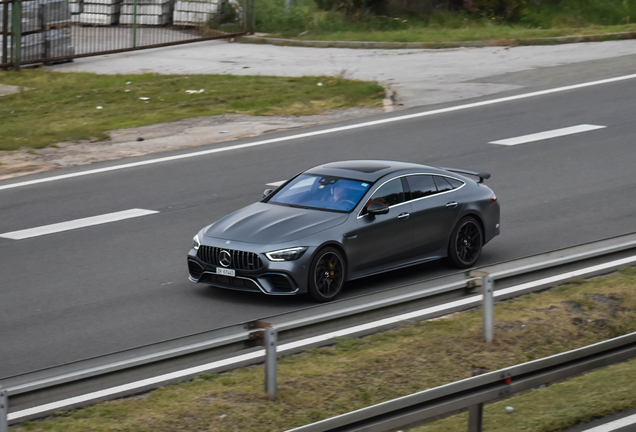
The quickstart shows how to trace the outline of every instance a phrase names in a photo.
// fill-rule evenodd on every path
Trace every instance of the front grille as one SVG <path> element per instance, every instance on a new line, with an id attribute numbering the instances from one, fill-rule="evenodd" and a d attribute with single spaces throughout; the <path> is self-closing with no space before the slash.
<path id="1" fill-rule="evenodd" d="M 216 266 L 221 266 L 220 261 L 220 255 L 221 251 L 227 251 L 231 257 L 231 262 L 229 268 L 241 270 L 258 270 L 262 268 L 263 264 L 257 253 L 241 251 L 201 245 L 198 250 L 197 255 L 199 259 L 208 264 Z"/>

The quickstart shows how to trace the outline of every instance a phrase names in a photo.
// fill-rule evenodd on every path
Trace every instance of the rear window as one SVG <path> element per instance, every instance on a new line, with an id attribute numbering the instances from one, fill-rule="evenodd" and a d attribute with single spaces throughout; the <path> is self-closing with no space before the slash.
<path id="1" fill-rule="evenodd" d="M 435 182 L 437 184 L 437 188 L 438 192 L 444 192 L 453 189 L 452 185 L 443 177 L 439 176 L 434 176 Z"/>

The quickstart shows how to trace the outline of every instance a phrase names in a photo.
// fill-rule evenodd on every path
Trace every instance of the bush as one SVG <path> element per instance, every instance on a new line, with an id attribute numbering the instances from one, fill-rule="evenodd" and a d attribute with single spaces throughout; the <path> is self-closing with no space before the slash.
<path id="1" fill-rule="evenodd" d="M 525 0 L 315 0 L 319 9 L 332 11 L 337 10 L 342 12 L 347 16 L 353 16 L 368 13 L 378 16 L 385 15 L 394 16 L 398 15 L 409 16 L 429 17 L 440 11 L 465 12 L 484 17 L 500 17 L 510 20 L 518 19 L 525 5 Z"/>

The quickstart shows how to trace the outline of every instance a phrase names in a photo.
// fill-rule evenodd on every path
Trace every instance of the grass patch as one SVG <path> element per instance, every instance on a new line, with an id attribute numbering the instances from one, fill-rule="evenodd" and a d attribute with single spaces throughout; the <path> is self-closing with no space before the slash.
<path id="1" fill-rule="evenodd" d="M 326 110 L 356 106 L 380 106 L 385 91 L 379 84 L 332 77 L 316 77 L 288 78 L 257 76 L 199 75 L 100 75 L 89 73 L 59 73 L 41 70 L 23 70 L 19 72 L 0 72 L 0 83 L 31 88 L 27 91 L 2 97 L 0 107 L 0 150 L 14 150 L 22 147 L 41 148 L 58 142 L 91 139 L 106 140 L 108 130 L 137 127 L 170 121 L 203 116 L 233 113 L 256 115 L 304 115 L 320 113 Z M 189 94 L 185 91 L 205 89 L 203 93 Z"/>
<path id="2" fill-rule="evenodd" d="M 533 294 L 495 304 L 495 343 L 488 345 L 482 342 L 480 309 L 454 314 L 443 319 L 408 324 L 396 329 L 359 339 L 340 339 L 335 345 L 281 358 L 279 362 L 279 399 L 272 403 L 263 392 L 264 366 L 254 366 L 220 374 L 205 374 L 191 382 L 166 387 L 150 393 L 146 397 L 112 401 L 40 421 L 25 423 L 20 427 L 29 431 L 107 431 L 114 430 L 147 432 L 183 430 L 263 432 L 284 430 L 468 377 L 474 365 L 494 370 L 577 348 L 636 330 L 636 269 L 630 269 L 609 277 L 599 278 L 580 284 L 561 286 L 541 294 Z M 584 422 L 591 418 L 636 406 L 636 380 L 627 378 L 635 375 L 633 362 L 597 371 L 567 382 L 524 394 L 487 408 L 485 415 L 487 430 L 526 431 L 550 431 Z M 464 419 L 455 417 L 428 426 L 434 431 L 452 431 L 466 429 L 456 425 Z M 593 385 L 583 380 L 600 373 L 598 393 L 591 391 Z M 513 405 L 516 409 L 511 415 L 502 410 L 504 405 Z M 505 419 L 507 426 L 488 427 Z M 610 392 L 610 383 L 622 383 Z M 584 384 L 586 392 L 579 391 Z"/>
<path id="3" fill-rule="evenodd" d="M 599 35 L 623 32 L 636 31 L 636 24 L 615 26 L 589 26 L 582 28 L 550 28 L 546 29 L 532 28 L 520 25 L 511 25 L 507 26 L 497 25 L 486 26 L 476 25 L 457 29 L 438 27 L 411 27 L 406 29 L 370 32 L 366 31 L 308 32 L 299 37 L 295 34 L 292 39 L 307 40 L 340 41 L 402 42 L 430 42 L 435 43 L 492 40 L 519 40 L 523 39 L 586 35 Z M 274 33 L 267 36 L 276 37 L 289 37 L 289 34 Z"/>

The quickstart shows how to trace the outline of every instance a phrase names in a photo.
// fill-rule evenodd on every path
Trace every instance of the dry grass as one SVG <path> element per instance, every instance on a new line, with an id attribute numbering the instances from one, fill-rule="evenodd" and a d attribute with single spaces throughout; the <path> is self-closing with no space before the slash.
<path id="1" fill-rule="evenodd" d="M 577 348 L 636 330 L 636 270 L 630 269 L 610 277 L 598 278 L 588 282 L 559 287 L 541 294 L 534 294 L 497 304 L 495 311 L 496 322 L 495 343 L 489 345 L 482 343 L 480 310 L 454 314 L 445 319 L 409 324 L 394 330 L 359 339 L 343 339 L 334 346 L 312 349 L 302 354 L 284 357 L 279 362 L 279 399 L 271 403 L 263 393 L 263 366 L 255 366 L 221 374 L 206 374 L 191 382 L 167 387 L 150 393 L 146 397 L 108 402 L 41 421 L 24 423 L 22 427 L 30 431 L 200 431 L 231 431 L 254 432 L 280 431 L 468 377 L 474 364 L 493 370 Z M 607 413 L 636 406 L 636 401 L 617 394 L 607 394 L 600 398 L 576 390 L 581 381 L 569 381 L 571 390 L 583 399 L 572 407 L 564 393 L 552 400 L 547 396 L 532 397 L 533 392 L 520 396 L 524 402 L 513 402 L 517 407 L 507 428 L 490 430 L 522 431 L 529 430 L 555 431 L 555 425 L 571 425 L 587 420 L 596 413 Z M 543 412 L 543 406 L 558 406 L 557 401 L 570 407 L 565 417 L 560 410 L 553 415 L 525 416 L 526 411 Z M 451 418 L 448 426 L 431 425 L 429 430 L 456 430 L 458 419 Z M 599 373 L 608 374 L 600 382 L 615 382 L 614 374 L 624 373 L 618 365 L 618 373 L 609 368 Z M 500 404 L 488 408 L 485 419 L 491 422 L 491 410 L 496 413 L 502 409 Z M 557 389 L 557 384 L 544 390 Z"/>

